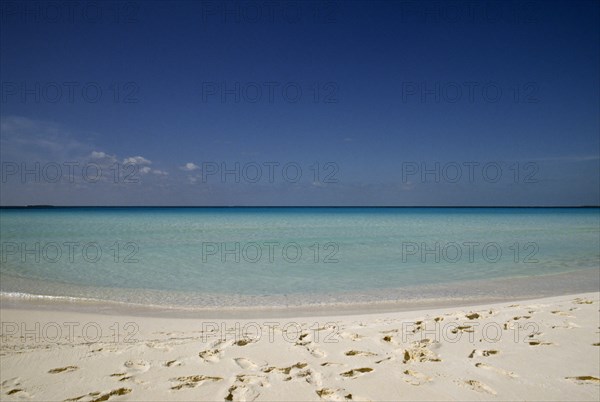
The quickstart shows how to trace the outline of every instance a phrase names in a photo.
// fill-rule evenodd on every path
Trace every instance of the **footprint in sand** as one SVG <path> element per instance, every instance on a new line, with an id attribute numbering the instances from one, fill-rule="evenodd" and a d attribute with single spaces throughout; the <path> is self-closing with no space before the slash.
<path id="1" fill-rule="evenodd" d="M 366 357 L 371 356 L 376 356 L 376 354 L 372 352 L 366 351 L 351 350 L 344 353 L 347 356 L 362 356 Z"/>
<path id="2" fill-rule="evenodd" d="M 184 388 L 194 388 L 208 382 L 216 382 L 221 381 L 224 379 L 221 377 L 214 376 L 196 375 L 186 376 L 169 379 L 171 381 L 180 383 L 175 385 L 171 386 L 171 390 L 180 390 Z"/>
<path id="3" fill-rule="evenodd" d="M 464 317 L 468 319 L 469 320 L 474 320 L 486 318 L 494 316 L 498 313 L 491 309 L 486 312 L 481 312 L 483 311 L 477 312 L 470 312 L 465 314 Z"/>
<path id="4" fill-rule="evenodd" d="M 256 341 L 248 339 L 242 339 L 233 343 L 233 345 L 240 346 L 245 346 L 256 342 Z"/>
<path id="5" fill-rule="evenodd" d="M 323 367 L 338 365 L 344 365 L 343 363 L 329 362 L 324 362 L 326 363 L 319 364 Z"/>
<path id="6" fill-rule="evenodd" d="M 135 381 L 132 375 L 127 375 L 127 373 L 113 373 L 115 374 L 111 374 L 110 377 L 122 377 L 117 381 L 121 382 L 130 381 Z"/>
<path id="7" fill-rule="evenodd" d="M 132 390 L 127 388 L 120 388 L 114 390 L 103 393 L 99 392 L 91 392 L 87 394 L 72 398 L 67 399 L 63 402 L 78 402 L 82 400 L 87 397 L 94 398 L 92 399 L 86 399 L 86 401 L 93 402 L 98 402 L 110 400 L 109 399 L 114 396 L 119 396 L 128 394 L 132 392 Z"/>
<path id="8" fill-rule="evenodd" d="M 373 369 L 368 367 L 363 367 L 365 368 L 360 368 L 354 369 L 341 373 L 340 376 L 348 378 L 355 378 L 362 375 L 373 371 Z"/>
<path id="9" fill-rule="evenodd" d="M 228 394 L 223 398 L 227 401 L 253 401 L 260 396 L 260 389 L 270 385 L 269 381 L 265 375 L 249 375 L 244 374 L 240 375 L 237 375 L 234 383 L 227 390 Z"/>
<path id="10" fill-rule="evenodd" d="M 595 303 L 593 301 L 579 298 L 578 298 L 573 301 L 574 304 L 591 304 Z"/>
<path id="11" fill-rule="evenodd" d="M 432 378 L 422 373 L 416 371 L 410 370 L 406 370 L 402 373 L 406 376 L 402 379 L 406 382 L 412 385 L 419 386 L 425 383 L 432 381 Z"/>
<path id="12" fill-rule="evenodd" d="M 219 361 L 221 357 L 222 351 L 218 349 L 209 349 L 199 352 L 199 356 L 203 361 L 211 363 L 215 363 Z"/>
<path id="13" fill-rule="evenodd" d="M 261 371 L 264 373 L 281 373 L 287 376 L 289 376 L 290 372 L 295 369 L 299 369 L 297 370 L 303 369 L 309 365 L 306 363 L 299 362 L 295 364 L 287 367 L 285 367 L 279 368 L 274 366 L 270 366 L 262 368 Z"/>
<path id="14" fill-rule="evenodd" d="M 326 356 L 326 353 L 320 349 L 316 347 L 315 343 L 313 342 L 309 342 L 309 343 L 305 345 L 305 346 L 307 350 L 312 356 L 317 358 L 321 358 Z"/>
<path id="15" fill-rule="evenodd" d="M 138 372 L 140 373 L 148 371 L 150 368 L 150 363 L 146 361 L 142 360 L 129 360 L 124 363 L 124 365 L 129 371 Z"/>
<path id="16" fill-rule="evenodd" d="M 411 332 L 415 334 L 419 331 L 422 331 L 426 329 L 425 327 L 426 327 L 422 320 L 419 320 L 411 323 L 407 323 L 408 325 L 407 330 L 411 328 L 412 326 Z"/>
<path id="17" fill-rule="evenodd" d="M 20 385 L 20 382 L 22 380 L 18 377 L 13 377 L 15 378 L 8 379 L 4 381 L 0 384 L 0 388 L 3 390 L 6 388 L 10 387 L 14 387 Z"/>
<path id="18" fill-rule="evenodd" d="M 166 343 L 162 342 L 146 342 L 146 347 L 167 352 L 172 351 L 173 348 Z"/>
<path id="19" fill-rule="evenodd" d="M 15 395 L 19 397 L 28 398 L 31 396 L 21 388 L 14 388 L 5 393 L 7 394 L 5 395 Z"/>
<path id="20" fill-rule="evenodd" d="M 513 320 L 516 321 L 523 319 L 529 319 L 532 317 L 527 315 L 526 315 L 524 316 L 517 316 L 513 317 Z"/>
<path id="21" fill-rule="evenodd" d="M 531 346 L 541 346 L 554 345 L 553 343 L 549 342 L 544 342 L 540 340 L 530 340 L 526 342 Z"/>
<path id="22" fill-rule="evenodd" d="M 261 368 L 261 371 L 269 376 L 274 375 L 281 380 L 286 381 L 298 380 L 306 382 L 318 388 L 322 387 L 322 377 L 321 373 L 315 371 L 310 368 L 307 368 L 308 364 L 299 362 L 291 366 L 279 368 L 273 366 Z"/>
<path id="23" fill-rule="evenodd" d="M 306 369 L 305 371 L 302 371 L 297 374 L 297 377 L 301 378 L 299 377 L 305 378 L 306 382 L 318 388 L 321 388 L 323 384 L 322 383 L 322 377 L 321 373 L 317 372 L 314 371 L 310 369 Z"/>
<path id="24" fill-rule="evenodd" d="M 476 362 L 475 367 L 491 371 L 500 374 L 513 378 L 519 377 L 513 372 L 509 371 L 489 365 L 485 363 L 477 363 Z"/>
<path id="25" fill-rule="evenodd" d="M 317 347 L 315 343 L 311 340 L 306 338 L 311 334 L 304 333 L 299 336 L 298 340 L 295 344 L 295 346 L 299 346 L 305 348 L 313 357 L 320 358 L 325 357 L 326 353 Z"/>
<path id="26" fill-rule="evenodd" d="M 461 325 L 463 326 L 458 326 L 452 329 L 450 333 L 457 334 L 460 332 L 471 333 L 475 331 L 471 325 Z"/>
<path id="27" fill-rule="evenodd" d="M 416 362 L 441 362 L 441 359 L 433 351 L 428 348 L 428 345 L 435 349 L 439 348 L 439 343 L 426 338 L 420 341 L 413 342 L 410 348 L 404 349 L 403 356 L 403 363 Z"/>
<path id="28" fill-rule="evenodd" d="M 469 379 L 471 380 L 464 380 L 463 384 L 474 391 L 484 393 L 493 394 L 491 395 L 496 395 L 496 391 L 487 385 L 479 381 Z"/>
<path id="29" fill-rule="evenodd" d="M 21 380 L 19 377 L 15 377 L 4 381 L 0 384 L 0 387 L 6 395 L 13 395 L 17 396 L 21 398 L 29 398 L 30 396 L 23 388 L 21 384 Z"/>
<path id="30" fill-rule="evenodd" d="M 567 379 L 574 381 L 579 384 L 591 384 L 596 383 L 596 384 L 600 383 L 600 378 L 599 378 L 592 376 L 579 376 L 575 377 L 564 377 Z"/>
<path id="31" fill-rule="evenodd" d="M 240 346 L 245 346 L 253 341 L 243 339 L 236 342 L 231 340 L 227 341 L 223 340 L 219 340 L 212 342 L 208 349 L 199 352 L 199 356 L 203 361 L 211 363 L 215 363 L 221 360 L 223 351 L 228 347 L 233 345 Z"/>
<path id="32" fill-rule="evenodd" d="M 562 311 L 555 310 L 557 311 L 551 311 L 551 313 L 556 315 L 563 316 L 571 318 L 574 318 L 574 316 Z"/>
<path id="33" fill-rule="evenodd" d="M 496 350 L 479 350 L 475 349 L 470 353 L 471 354 L 467 357 L 472 358 L 476 356 L 481 357 L 487 357 L 499 354 L 500 352 Z"/>
<path id="34" fill-rule="evenodd" d="M 249 360 L 245 358 L 235 358 L 234 360 L 237 365 L 241 368 L 244 369 L 255 370 L 259 367 L 256 364 Z"/>
<path id="35" fill-rule="evenodd" d="M 49 374 L 53 374 L 64 373 L 72 372 L 78 370 L 78 367 L 76 366 L 67 366 L 65 367 L 52 369 L 48 371 Z"/>
<path id="36" fill-rule="evenodd" d="M 323 388 L 315 391 L 320 398 L 327 401 L 344 401 L 353 400 L 352 394 L 342 389 L 336 388 L 338 389 Z"/>

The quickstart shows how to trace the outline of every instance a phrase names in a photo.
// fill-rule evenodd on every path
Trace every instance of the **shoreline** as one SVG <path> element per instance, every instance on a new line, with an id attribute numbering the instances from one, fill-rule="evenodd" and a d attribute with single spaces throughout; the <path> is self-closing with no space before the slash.
<path id="1" fill-rule="evenodd" d="M 594 295 L 594 292 L 577 292 L 558 295 L 526 296 L 511 298 L 467 299 L 461 298 L 432 300 L 417 302 L 411 305 L 407 302 L 399 303 L 383 301 L 364 304 L 331 304 L 322 306 L 254 307 L 219 308 L 193 308 L 189 310 L 178 308 L 167 308 L 159 306 L 146 307 L 117 302 L 97 301 L 82 304 L 80 300 L 71 302 L 60 300 L 45 301 L 44 299 L 22 300 L 8 302 L 0 296 L 0 311 L 30 311 L 35 312 L 84 314 L 103 316 L 112 316 L 157 319 L 161 318 L 181 320 L 198 319 L 213 319 L 236 320 L 270 318 L 292 319 L 297 318 L 334 317 L 346 318 L 378 316 L 399 313 L 421 313 L 460 309 L 474 309 L 486 306 L 497 306 L 509 303 L 519 303 L 548 300 Z M 106 305 L 113 303 L 120 306 L 112 309 Z"/>
<path id="2" fill-rule="evenodd" d="M 40 303 L 18 306 L 10 306 L 0 303 L 0 312 L 7 314 L 16 312 L 39 314 L 75 315 L 101 317 L 140 318 L 138 319 L 187 321 L 199 319 L 221 319 L 225 321 L 241 322 L 264 318 L 294 319 L 329 318 L 338 320 L 373 319 L 383 319 L 387 316 L 417 316 L 446 313 L 458 310 L 483 310 L 492 308 L 500 308 L 508 304 L 550 304 L 556 302 L 573 299 L 598 298 L 600 302 L 600 291 L 594 292 L 580 292 L 558 295 L 535 297 L 512 298 L 501 300 L 464 300 L 460 303 L 447 305 L 437 304 L 400 308 L 396 305 L 385 306 L 382 312 L 380 304 L 358 305 L 360 306 L 348 305 L 346 311 L 337 308 L 334 312 L 329 310 L 321 311 L 300 306 L 281 309 L 251 309 L 247 311 L 242 309 L 214 311 L 212 315 L 203 315 L 207 311 L 201 310 L 190 311 L 191 316 L 171 315 L 156 315 L 134 314 L 129 310 L 114 312 L 99 310 L 95 307 L 90 306 L 90 310 L 82 310 L 58 309 L 55 303 Z M 279 316 L 271 313 L 284 310 L 290 313 Z M 230 315 L 238 312 L 244 315 L 240 317 Z M 253 312 L 259 315 L 247 314 Z M 361 307 L 369 307 L 362 310 Z"/>
<path id="3" fill-rule="evenodd" d="M 74 293 L 87 294 L 87 297 L 45 295 L 0 291 L 0 307 L 5 308 L 15 308 L 51 310 L 62 310 L 74 312 L 96 312 L 108 315 L 127 315 L 145 317 L 213 318 L 262 317 L 281 317 L 343 315 L 371 313 L 415 311 L 427 309 L 466 306 L 524 300 L 591 292 L 600 288 L 600 269 L 592 268 L 568 272 L 526 277 L 498 278 L 440 285 L 418 286 L 396 289 L 382 289 L 377 291 L 320 295 L 303 294 L 284 296 L 248 296 L 240 295 L 230 296 L 227 305 L 220 300 L 226 300 L 229 296 L 217 295 L 209 295 L 199 301 L 205 305 L 171 305 L 155 304 L 154 300 L 160 300 L 169 296 L 169 291 L 149 291 L 145 303 L 116 300 L 108 300 L 94 297 L 98 289 L 87 287 L 74 288 Z M 53 293 L 58 293 L 61 288 L 49 282 L 46 287 Z M 15 283 L 27 289 L 27 280 L 17 279 Z M 130 289 L 118 289 L 122 293 L 128 293 Z"/>

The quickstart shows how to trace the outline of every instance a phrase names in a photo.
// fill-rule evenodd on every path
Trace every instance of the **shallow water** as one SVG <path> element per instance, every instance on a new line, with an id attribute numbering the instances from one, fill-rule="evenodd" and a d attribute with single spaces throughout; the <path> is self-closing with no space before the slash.
<path id="1" fill-rule="evenodd" d="M 547 295 L 598 290 L 596 278 L 600 265 L 600 209 L 473 208 L 74 208 L 56 209 L 0 209 L 1 256 L 0 289 L 4 298 L 21 298 L 39 295 L 180 307 L 297 306 L 328 303 L 358 303 L 450 298 L 482 298 L 494 291 L 498 297 L 520 294 Z M 568 272 L 588 279 L 569 281 Z"/>

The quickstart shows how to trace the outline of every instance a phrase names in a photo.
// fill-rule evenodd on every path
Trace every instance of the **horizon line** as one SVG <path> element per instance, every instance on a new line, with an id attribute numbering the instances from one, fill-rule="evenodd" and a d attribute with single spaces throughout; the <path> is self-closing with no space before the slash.
<path id="1" fill-rule="evenodd" d="M 450 205 L 410 205 L 406 206 L 402 205 L 377 206 L 361 205 L 339 206 L 340 205 L 320 205 L 316 206 L 296 205 L 215 205 L 158 205 L 154 206 L 148 205 L 52 205 L 41 204 L 39 205 L 10 205 L 4 206 L 0 205 L 0 209 L 42 209 L 65 208 L 147 208 L 246 208 L 334 208 L 339 209 L 348 208 L 368 208 L 373 209 L 382 208 L 386 208 L 390 209 L 395 208 L 600 208 L 600 205 L 576 205 L 572 206 L 524 205 L 460 205 L 456 206 Z"/>

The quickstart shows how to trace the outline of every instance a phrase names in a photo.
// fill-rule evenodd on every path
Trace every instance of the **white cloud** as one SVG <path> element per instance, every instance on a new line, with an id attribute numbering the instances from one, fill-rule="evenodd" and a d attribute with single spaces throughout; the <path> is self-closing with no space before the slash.
<path id="1" fill-rule="evenodd" d="M 108 156 L 106 153 L 102 152 L 92 151 L 91 155 L 89 156 L 93 159 L 102 159 Z"/>
<path id="2" fill-rule="evenodd" d="M 168 172 L 164 170 L 156 169 L 152 169 L 148 166 L 144 166 L 139 168 L 139 172 L 142 174 L 148 174 L 150 173 L 161 176 L 167 176 L 168 174 Z"/>
<path id="3" fill-rule="evenodd" d="M 185 164 L 181 169 L 187 171 L 193 171 L 199 169 L 199 166 L 191 162 L 189 162 Z"/>
<path id="4" fill-rule="evenodd" d="M 145 165 L 149 165 L 153 163 L 149 160 L 141 156 L 135 156 L 133 157 L 129 157 L 124 159 L 123 162 L 124 164 L 128 164 L 128 163 L 132 164 Z"/>
<path id="5" fill-rule="evenodd" d="M 104 162 L 107 163 L 113 163 L 117 161 L 116 155 L 110 155 L 104 152 L 100 151 L 92 151 L 89 157 L 91 159 Z"/>

